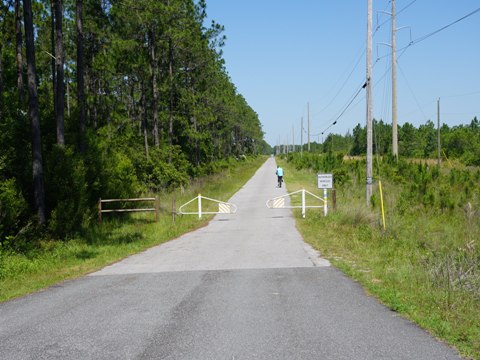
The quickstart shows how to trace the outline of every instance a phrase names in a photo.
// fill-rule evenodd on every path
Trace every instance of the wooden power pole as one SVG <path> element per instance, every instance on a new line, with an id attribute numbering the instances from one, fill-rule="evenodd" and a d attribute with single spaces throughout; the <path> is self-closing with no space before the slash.
<path id="1" fill-rule="evenodd" d="M 395 0 L 392 0 L 392 55 L 392 153 L 395 158 L 398 159 L 398 143 L 397 120 L 397 107 L 396 84 L 396 30 L 395 7 Z"/>
<path id="2" fill-rule="evenodd" d="M 300 144 L 301 154 L 303 154 L 303 115 L 301 118 L 301 129 L 300 131 L 301 135 Z"/>
<path id="3" fill-rule="evenodd" d="M 440 97 L 437 101 L 437 149 L 438 155 L 437 164 L 440 168 L 441 162 L 441 150 L 440 131 Z"/>
<path id="4" fill-rule="evenodd" d="M 372 194 L 373 175 L 372 166 L 372 150 L 373 146 L 372 139 L 372 85 L 371 87 L 372 79 L 372 0 L 368 0 L 368 10 L 367 33 L 367 61 L 366 91 L 367 109 L 366 113 L 367 131 L 367 143 L 366 166 L 366 198 L 367 206 L 370 206 L 370 201 Z"/>
<path id="5" fill-rule="evenodd" d="M 309 108 L 309 104 L 307 101 L 307 108 L 308 124 L 308 135 L 307 133 L 308 139 L 308 152 L 310 152 L 310 115 Z"/>
<path id="6" fill-rule="evenodd" d="M 294 125 L 292 125 L 292 151 L 295 152 L 295 136 Z"/>

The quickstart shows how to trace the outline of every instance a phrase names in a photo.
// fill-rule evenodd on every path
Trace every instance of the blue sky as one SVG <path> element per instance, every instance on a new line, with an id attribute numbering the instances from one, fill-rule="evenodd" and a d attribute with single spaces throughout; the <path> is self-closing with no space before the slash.
<path id="1" fill-rule="evenodd" d="M 226 44 L 223 51 L 227 71 L 238 91 L 258 114 L 268 143 L 273 146 L 287 141 L 291 144 L 294 131 L 296 144 L 300 144 L 300 123 L 303 116 L 305 132 L 307 128 L 307 102 L 310 108 L 311 141 L 321 141 L 331 132 L 343 135 L 358 124 L 365 125 L 365 90 L 361 91 L 344 115 L 339 118 L 336 125 L 325 131 L 333 122 L 365 80 L 366 68 L 365 56 L 367 16 L 367 0 L 207 0 L 207 13 L 210 18 L 225 26 Z M 400 125 L 408 122 L 418 126 L 430 120 L 436 122 L 437 98 L 441 99 L 441 122 L 451 126 L 470 123 L 474 116 L 480 117 L 480 11 L 431 37 L 397 53 L 397 89 L 398 121 Z M 411 40 L 418 39 L 455 21 L 480 7 L 480 0 L 396 0 L 397 28 L 406 27 L 397 31 L 397 49 L 405 48 Z M 373 39 L 373 100 L 373 113 L 375 118 L 391 123 L 391 48 L 380 43 L 391 43 L 391 17 L 383 12 L 391 12 L 391 2 L 387 0 L 373 0 L 374 31 L 378 26 Z M 303 137 L 306 144 L 306 131 Z"/>

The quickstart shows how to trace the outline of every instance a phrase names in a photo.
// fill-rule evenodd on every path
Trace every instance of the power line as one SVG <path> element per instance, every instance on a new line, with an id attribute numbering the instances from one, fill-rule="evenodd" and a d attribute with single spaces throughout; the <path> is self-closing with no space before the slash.
<path id="1" fill-rule="evenodd" d="M 407 45 L 404 47 L 400 49 L 398 49 L 398 51 L 405 50 L 410 47 L 419 43 L 446 29 L 471 16 L 472 16 L 477 13 L 480 12 L 480 8 L 477 8 L 477 9 L 458 19 L 430 33 L 413 40 Z M 392 54 L 388 54 L 381 57 L 377 58 L 377 61 L 391 55 Z"/>
<path id="2" fill-rule="evenodd" d="M 361 61 L 367 49 L 364 49 L 356 61 L 353 68 L 348 75 L 339 89 L 330 101 L 329 101 L 327 105 L 323 107 L 320 111 L 314 114 L 315 115 L 324 111 L 336 100 L 341 91 L 342 91 Z M 418 0 L 413 0 L 399 11 L 397 12 L 397 16 L 417 1 Z M 336 122 L 345 112 L 358 94 L 358 92 L 354 97 L 348 104 L 335 121 Z M 380 24 L 376 27 L 374 35 L 383 25 L 389 21 L 388 19 Z M 334 88 L 337 86 L 335 84 Z"/>
<path id="3" fill-rule="evenodd" d="M 405 6 L 400 10 L 396 12 L 396 16 L 397 16 L 409 7 L 418 0 L 414 0 L 410 2 L 410 3 Z M 379 25 L 377 25 L 375 32 L 376 33 L 380 28 L 382 26 L 386 23 L 390 21 L 390 19 L 387 19 Z"/>
<path id="4" fill-rule="evenodd" d="M 426 121 L 427 117 L 424 112 L 422 107 L 421 107 L 419 102 L 413 91 L 412 87 L 411 87 L 407 78 L 405 74 L 402 69 L 402 68 L 398 63 L 398 66 L 403 77 L 404 77 L 406 84 L 412 95 L 417 105 L 424 117 L 424 121 L 425 119 Z"/>
<path id="5" fill-rule="evenodd" d="M 458 19 L 430 33 L 420 37 L 412 41 L 406 46 L 400 49 L 401 53 L 397 58 L 397 62 L 410 46 L 417 44 L 442 31 L 467 18 L 479 12 L 480 12 L 480 8 L 477 9 Z M 403 71 L 400 66 L 402 74 L 406 81 L 408 87 L 413 96 L 414 99 L 425 118 L 426 118 L 425 114 L 418 101 L 412 89 L 409 84 L 407 79 Z M 380 78 L 374 86 L 376 86 L 381 80 L 382 82 L 384 78 L 390 70 L 391 65 Z M 378 58 L 377 62 L 381 59 L 387 56 L 390 56 L 391 54 L 386 55 Z M 415 1 L 413 1 L 401 10 L 402 11 L 412 4 Z"/>
<path id="6" fill-rule="evenodd" d="M 323 135 L 323 133 L 333 126 L 336 125 L 337 122 L 343 115 L 348 109 L 353 102 L 357 97 L 361 91 L 363 89 L 366 87 L 367 83 L 364 83 L 353 96 L 350 101 L 349 101 L 341 112 L 331 124 L 320 133 Z"/>
<path id="7" fill-rule="evenodd" d="M 418 0 L 414 0 L 412 1 L 408 4 L 398 11 L 396 13 L 397 16 L 409 7 Z"/>
<path id="8" fill-rule="evenodd" d="M 320 110 L 319 113 L 322 112 L 328 108 L 336 99 L 345 86 L 348 81 L 358 66 L 360 62 L 363 58 L 364 53 L 365 55 L 366 50 L 363 50 L 362 54 L 358 57 L 358 59 L 355 64 L 353 68 L 338 91 L 337 92 L 327 105 Z"/>
<path id="9" fill-rule="evenodd" d="M 477 9 L 458 19 L 430 33 L 416 39 L 412 41 L 406 46 L 398 50 L 403 52 L 397 57 L 397 62 L 409 47 L 419 43 L 440 32 L 473 15 L 480 12 L 480 8 Z M 365 88 L 366 82 L 355 94 L 344 108 L 331 124 L 320 133 L 322 134 L 336 124 L 337 122 L 343 115 L 348 109 L 353 102 L 357 97 L 362 89 Z M 413 0 L 403 8 L 397 12 L 397 15 L 405 10 L 413 4 L 417 0 Z M 386 75 L 391 68 L 391 66 L 377 82 L 374 86 L 376 86 Z M 381 59 L 387 56 L 389 56 L 392 54 L 387 54 L 387 55 L 377 58 L 377 62 Z M 387 22 L 388 20 L 377 26 L 377 29 Z M 354 68 L 355 69 L 358 64 L 358 60 Z M 352 75 L 350 73 L 349 77 Z M 417 103 L 418 106 L 418 100 Z"/>
<path id="10" fill-rule="evenodd" d="M 480 8 L 477 8 L 477 9 L 466 15 L 447 25 L 429 34 L 423 36 L 415 40 L 414 40 L 412 45 L 420 42 L 425 40 L 430 37 L 446 29 L 463 20 L 471 16 L 480 11 Z"/>
<path id="11" fill-rule="evenodd" d="M 346 105 L 340 113 L 330 125 L 321 132 L 322 134 L 336 124 L 339 119 L 343 116 L 353 102 L 357 97 L 362 89 L 365 88 L 366 82 L 355 94 Z M 355 64 L 354 67 L 341 87 L 332 99 L 321 111 L 325 110 L 337 97 L 357 67 L 359 63 L 366 51 L 364 50 Z M 404 11 L 414 3 L 418 0 L 413 0 L 397 12 L 397 16 Z M 387 20 L 376 26 L 375 33 L 386 23 L 390 20 Z M 378 61 L 380 58 L 376 60 Z"/>
<path id="12" fill-rule="evenodd" d="M 321 134 L 322 134 L 333 126 L 336 125 L 337 121 L 341 118 L 348 109 L 353 102 L 358 96 L 361 90 L 365 88 L 367 84 L 365 81 L 360 87 L 357 91 L 351 98 L 340 113 L 330 125 L 321 132 Z M 380 80 L 379 79 L 375 85 L 374 83 L 374 87 L 376 87 L 380 81 L 384 80 L 383 79 L 391 68 L 391 66 L 390 66 L 383 75 Z M 355 106 L 358 104 L 356 102 Z M 400 57 L 403 53 L 399 56 Z M 375 62 L 374 67 L 376 64 Z"/>
<path id="13" fill-rule="evenodd" d="M 356 60 L 352 70 L 350 72 L 339 89 L 334 96 L 328 103 L 326 106 L 325 106 L 320 110 L 313 115 L 315 115 L 324 111 L 334 102 L 340 93 L 343 89 L 350 78 L 358 66 L 359 64 L 366 52 L 366 49 L 363 49 L 362 53 L 359 55 L 357 60 Z M 374 35 L 381 28 L 388 20 L 382 23 L 376 27 Z M 412 4 L 418 0 L 413 0 L 413 1 L 402 9 L 399 13 L 406 9 L 408 7 Z M 340 80 L 340 78 L 337 82 L 337 85 Z M 335 85 L 333 88 L 337 87 Z"/>
<path id="14" fill-rule="evenodd" d="M 366 49 L 364 49 L 356 61 L 353 68 L 338 91 L 325 107 L 322 108 L 318 113 L 322 112 L 328 108 L 338 96 L 343 89 L 350 78 L 358 66 L 364 55 L 365 55 Z M 413 4 L 413 3 L 417 1 L 418 0 L 413 0 L 407 5 L 398 12 L 397 11 L 397 15 Z M 376 27 L 374 35 L 383 25 L 389 21 L 390 20 L 387 20 L 382 23 Z M 335 84 L 334 89 L 336 86 Z"/>
<path id="15" fill-rule="evenodd" d="M 375 36 L 376 34 L 384 24 L 388 22 L 389 21 L 388 19 L 386 20 L 380 24 L 376 26 L 375 31 L 374 31 L 372 36 Z M 382 11 L 377 11 L 377 23 L 378 21 L 378 13 L 386 14 L 387 12 L 387 10 L 391 1 L 392 0 L 389 0 L 384 10 Z"/>

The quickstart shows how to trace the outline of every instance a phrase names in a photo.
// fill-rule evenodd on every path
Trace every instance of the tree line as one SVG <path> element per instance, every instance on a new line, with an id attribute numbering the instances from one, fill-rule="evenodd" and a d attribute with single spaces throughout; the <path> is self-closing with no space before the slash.
<path id="1" fill-rule="evenodd" d="M 455 159 L 467 166 L 480 166 L 480 122 L 475 116 L 469 123 L 450 127 L 444 123 L 440 128 L 440 154 L 442 159 Z M 417 127 L 408 122 L 398 126 L 398 138 L 399 156 L 405 158 L 434 159 L 438 158 L 438 130 L 436 125 L 430 120 L 424 124 Z M 352 132 L 348 131 L 345 135 L 331 133 L 321 142 L 313 142 L 309 145 L 312 153 L 338 153 L 351 156 L 365 156 L 367 148 L 367 127 L 357 124 Z M 373 154 L 381 156 L 392 156 L 392 125 L 383 121 L 373 119 Z M 279 147 L 276 152 L 285 152 L 286 147 Z M 307 145 L 303 144 L 303 151 L 307 151 Z M 300 151 L 298 146 L 295 151 Z M 293 150 L 290 145 L 289 150 Z"/>
<path id="2" fill-rule="evenodd" d="M 207 26 L 206 0 L 1 0 L 0 5 L 0 241 L 13 238 L 26 229 L 39 225 L 55 236 L 66 236 L 91 221 L 95 202 L 100 197 L 128 197 L 135 194 L 154 192 L 186 184 L 193 177 L 212 172 L 232 158 L 269 151 L 258 116 L 234 86 L 226 70 L 221 49 L 225 42 L 224 27 L 213 21 Z"/>

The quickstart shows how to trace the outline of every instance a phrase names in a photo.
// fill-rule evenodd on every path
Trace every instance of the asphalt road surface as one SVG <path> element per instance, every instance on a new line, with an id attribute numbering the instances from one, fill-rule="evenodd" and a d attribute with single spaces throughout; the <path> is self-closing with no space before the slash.
<path id="1" fill-rule="evenodd" d="M 295 226 L 291 211 L 287 209 L 267 209 L 265 200 L 285 194 L 285 188 L 276 188 L 275 161 L 271 157 L 230 201 L 238 206 L 237 214 L 217 215 L 208 226 L 167 243 L 121 261 L 89 276 L 59 284 L 41 292 L 0 304 L 0 359 L 225 359 L 229 360 L 252 359 L 458 359 L 456 352 L 434 339 L 424 331 L 392 312 L 364 293 L 361 287 L 334 268 L 316 252 L 304 243 Z"/>

